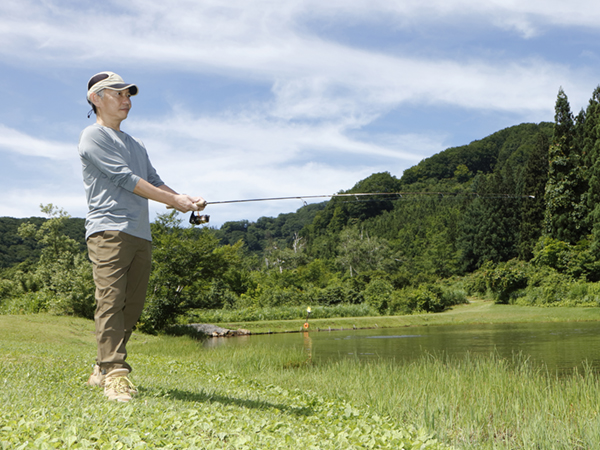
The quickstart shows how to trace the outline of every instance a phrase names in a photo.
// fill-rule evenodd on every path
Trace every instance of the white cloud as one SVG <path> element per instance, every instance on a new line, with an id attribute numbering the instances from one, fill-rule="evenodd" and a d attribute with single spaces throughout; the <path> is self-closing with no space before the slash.
<path id="1" fill-rule="evenodd" d="M 276 2 L 266 0 L 219 2 L 138 0 L 92 12 L 80 3 L 72 3 L 71 9 L 52 7 L 55 3 L 30 1 L 19 10 L 11 0 L 3 7 L 22 12 L 0 24 L 0 40 L 12 44 L 2 46 L 0 52 L 19 58 L 54 60 L 63 64 L 114 62 L 115 56 L 126 54 L 130 64 L 169 66 L 183 71 L 200 72 L 213 71 L 231 77 L 255 78 L 271 83 L 278 103 L 273 112 L 283 118 L 325 118 L 355 115 L 376 115 L 402 102 L 446 103 L 471 108 L 538 111 L 551 109 L 558 87 L 568 78 L 588 76 L 570 73 L 567 67 L 538 60 L 504 61 L 425 59 L 356 49 L 311 35 L 308 27 L 298 27 L 304 15 L 325 16 L 337 13 L 336 21 L 352 15 L 364 21 L 375 20 L 386 14 L 400 22 L 408 19 L 428 23 L 451 17 L 475 17 L 485 21 L 517 28 L 527 35 L 535 33 L 533 22 L 588 24 L 599 8 L 586 2 L 589 14 L 566 12 L 577 9 L 560 2 L 546 2 L 544 9 L 537 3 L 500 1 L 490 2 L 449 0 L 393 2 L 385 1 L 316 2 L 312 0 Z"/>
<path id="2" fill-rule="evenodd" d="M 550 26 L 580 26 L 598 29 L 600 22 L 600 5 L 592 0 L 575 0 L 566 2 L 561 0 L 490 0 L 486 1 L 474 0 L 404 0 L 400 1 L 378 0 L 331 0 L 327 2 L 315 0 L 293 2 L 298 5 L 303 4 L 303 9 L 299 5 L 297 10 L 316 17 L 327 15 L 338 20 L 344 16 L 357 18 L 361 21 L 376 20 L 395 23 L 399 27 L 422 27 L 435 23 L 471 23 L 475 21 L 483 25 L 488 24 L 499 28 L 513 30 L 526 39 L 539 34 Z"/>
<path id="3" fill-rule="evenodd" d="M 51 189 L 47 186 L 33 186 L 29 189 L 12 189 L 8 187 L 4 189 L 2 198 L 0 201 L 0 216 L 13 217 L 30 217 L 35 216 L 39 217 L 43 216 L 40 209 L 40 205 L 52 204 L 64 210 L 73 217 L 85 217 L 87 209 L 83 188 L 79 184 L 78 189 L 66 190 Z"/>
<path id="4" fill-rule="evenodd" d="M 247 155 L 260 156 L 256 163 L 270 166 L 283 164 L 291 160 L 301 159 L 304 152 L 318 152 L 322 157 L 344 157 L 344 155 L 353 154 L 369 157 L 377 156 L 413 163 L 418 162 L 421 158 L 415 155 L 412 150 L 401 145 L 386 146 L 350 139 L 345 132 L 357 126 L 353 120 L 348 123 L 343 121 L 335 122 L 299 123 L 277 120 L 271 120 L 263 115 L 229 115 L 221 117 L 205 117 L 195 118 L 189 113 L 180 112 L 157 121 L 153 121 L 133 119 L 130 125 L 135 131 L 152 138 L 163 141 L 164 146 L 171 146 L 175 152 L 194 153 L 201 150 L 211 158 Z M 180 147 L 168 144 L 173 141 L 185 143 Z M 235 164 L 235 159 L 228 162 Z"/>
<path id="5" fill-rule="evenodd" d="M 125 3 L 113 1 L 111 6 L 100 7 L 94 3 L 26 0 L 4 0 L 0 6 L 0 42 L 8 43 L 1 52 L 32 57 L 42 48 L 47 57 L 88 59 L 113 56 L 125 50 L 131 60 L 193 61 L 215 67 L 261 66 L 274 60 L 292 60 L 297 48 L 315 41 L 306 22 L 312 18 L 320 18 L 339 23 L 347 22 L 395 24 L 400 27 L 429 26 L 436 23 L 446 24 L 477 21 L 483 24 L 516 30 L 525 37 L 536 35 L 542 29 L 552 25 L 598 27 L 600 22 L 600 4 L 589 0 L 534 0 L 525 2 L 513 0 L 482 1 L 478 0 L 406 0 L 400 1 L 378 0 L 288 0 L 284 2 L 268 0 L 195 1 L 191 0 L 136 0 Z M 334 54 L 327 61 L 336 62 Z"/>
<path id="6" fill-rule="evenodd" d="M 46 140 L 28 135 L 0 124 L 0 150 L 28 156 L 36 156 L 56 160 L 68 160 L 72 159 L 77 145 L 73 143 L 65 143 Z"/>

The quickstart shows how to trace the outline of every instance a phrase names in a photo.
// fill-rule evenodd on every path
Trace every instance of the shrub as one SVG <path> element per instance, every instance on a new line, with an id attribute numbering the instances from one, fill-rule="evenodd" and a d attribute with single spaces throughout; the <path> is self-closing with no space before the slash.
<path id="1" fill-rule="evenodd" d="M 483 264 L 480 269 L 465 278 L 465 286 L 466 292 L 470 295 L 489 295 L 498 303 L 508 303 L 523 295 L 523 291 L 527 286 L 531 269 L 529 264 L 525 262 L 514 259 L 507 262 L 495 264 L 490 261 Z"/>
<path id="2" fill-rule="evenodd" d="M 0 310 L 4 314 L 36 314 L 42 312 L 47 312 L 49 303 L 52 301 L 53 295 L 46 291 L 39 291 L 35 292 L 27 292 L 8 299 L 5 299 L 2 304 Z"/>
<path id="3" fill-rule="evenodd" d="M 407 314 L 415 312 L 441 312 L 451 306 L 467 302 L 466 295 L 464 291 L 456 289 L 445 289 L 436 285 L 427 284 L 414 288 L 406 288 L 403 290 L 394 292 L 388 310 L 388 314 Z"/>
<path id="4" fill-rule="evenodd" d="M 201 302 L 205 307 L 210 309 L 221 308 L 229 309 L 233 308 L 237 301 L 238 297 L 235 293 L 230 290 L 223 279 L 219 278 L 212 281 L 208 290 Z"/>
<path id="5" fill-rule="evenodd" d="M 7 298 L 3 311 L 26 312 L 49 312 L 55 314 L 74 315 L 89 318 L 93 318 L 95 286 L 93 282 L 92 267 L 86 255 L 79 250 L 79 243 L 62 233 L 68 216 L 66 212 L 51 205 L 42 206 L 42 211 L 51 218 L 39 227 L 31 223 L 23 223 L 19 229 L 19 236 L 34 238 L 42 247 L 40 258 L 37 264 L 27 271 L 17 270 L 11 271 L 11 280 L 1 280 L 0 285 L 0 297 Z"/>
<path id="6" fill-rule="evenodd" d="M 387 314 L 392 315 L 406 315 L 412 313 L 412 306 L 409 295 L 407 295 L 407 291 L 411 289 L 406 287 L 406 289 L 394 291 L 390 299 L 388 307 Z"/>
<path id="7" fill-rule="evenodd" d="M 580 241 L 575 245 L 555 239 L 547 237 L 543 237 L 538 242 L 534 251 L 534 257 L 531 263 L 538 267 L 549 267 L 557 271 L 568 275 L 575 279 L 584 277 L 589 281 L 596 281 L 600 280 L 600 264 L 589 240 L 585 239 Z"/>
<path id="8" fill-rule="evenodd" d="M 567 293 L 567 298 L 561 302 L 561 305 L 570 306 L 600 306 L 600 285 L 597 283 L 591 283 L 579 280 L 572 282 Z"/>
<path id="9" fill-rule="evenodd" d="M 469 275 L 465 279 L 465 289 L 469 295 L 485 295 L 489 292 L 489 287 L 488 283 L 489 273 L 494 270 L 494 265 L 490 260 L 481 266 L 477 271 Z"/>
<path id="10" fill-rule="evenodd" d="M 565 300 L 568 296 L 569 290 L 573 281 L 572 278 L 549 267 L 543 267 L 533 272 L 530 277 L 528 286 L 526 290 L 526 296 L 518 300 L 518 304 L 543 305 L 548 305 L 557 304 Z"/>
<path id="11" fill-rule="evenodd" d="M 12 280 L 0 279 L 0 300 L 9 298 L 15 295 L 17 292 L 18 287 L 16 283 Z"/>
<path id="12" fill-rule="evenodd" d="M 441 312 L 446 308 L 443 302 L 442 293 L 441 289 L 431 285 L 427 286 L 420 286 L 412 291 L 411 302 L 414 305 L 412 310 L 420 312 Z"/>
<path id="13" fill-rule="evenodd" d="M 285 288 L 275 287 L 274 288 L 262 290 L 259 297 L 256 300 L 257 306 L 263 307 L 267 306 L 272 307 L 281 306 L 300 305 L 306 303 L 305 293 L 299 289 L 294 287 Z"/>
<path id="14" fill-rule="evenodd" d="M 465 291 L 461 289 L 450 288 L 442 290 L 442 302 L 446 308 L 452 306 L 461 304 L 468 303 L 467 297 Z"/>
<path id="15" fill-rule="evenodd" d="M 529 272 L 529 266 L 527 263 L 513 259 L 505 263 L 499 263 L 494 270 L 487 271 L 487 285 L 494 297 L 497 303 L 506 304 L 518 297 L 523 295 L 523 290 L 528 286 Z"/>
<path id="16" fill-rule="evenodd" d="M 53 314 L 62 315 L 73 315 L 90 319 L 94 318 L 95 304 L 95 288 L 93 277 L 92 264 L 84 254 L 77 254 L 66 260 L 60 257 L 53 265 L 45 265 L 46 281 L 40 291 L 48 294 L 47 311 Z"/>
<path id="17" fill-rule="evenodd" d="M 532 263 L 537 266 L 544 266 L 552 268 L 560 272 L 566 272 L 572 252 L 573 247 L 569 243 L 548 237 L 542 237 L 538 242 L 534 251 L 534 258 L 532 259 Z"/>
<path id="18" fill-rule="evenodd" d="M 331 306 L 341 304 L 358 304 L 363 303 L 364 297 L 362 293 L 354 288 L 350 283 L 342 283 L 335 279 L 335 282 L 321 289 L 313 287 L 307 293 L 307 302 L 316 305 Z"/>
<path id="19" fill-rule="evenodd" d="M 381 313 L 383 313 L 388 310 L 390 300 L 394 291 L 392 284 L 383 278 L 374 278 L 369 283 L 363 293 L 366 303 L 374 308 Z"/>

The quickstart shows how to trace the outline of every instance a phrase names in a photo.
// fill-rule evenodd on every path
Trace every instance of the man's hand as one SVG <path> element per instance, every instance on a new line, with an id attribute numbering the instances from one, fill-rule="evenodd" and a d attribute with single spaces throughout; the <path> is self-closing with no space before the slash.
<path id="1" fill-rule="evenodd" d="M 174 196 L 174 200 L 171 206 L 175 209 L 183 213 L 191 211 L 202 211 L 206 207 L 207 203 L 202 197 L 192 197 L 188 195 L 184 194 L 179 194 Z"/>
<path id="2" fill-rule="evenodd" d="M 162 185 L 158 187 L 152 185 L 143 179 L 140 179 L 134 189 L 134 193 L 143 197 L 166 204 L 168 208 L 173 208 L 183 213 L 191 211 L 201 211 L 206 207 L 207 203 L 201 196 L 194 197 L 184 194 L 179 194 L 175 191 L 166 185 Z"/>
<path id="3" fill-rule="evenodd" d="M 200 197 L 195 197 L 194 202 L 197 208 L 199 208 L 195 211 L 200 211 L 204 210 L 208 203 L 207 202 L 204 198 Z"/>

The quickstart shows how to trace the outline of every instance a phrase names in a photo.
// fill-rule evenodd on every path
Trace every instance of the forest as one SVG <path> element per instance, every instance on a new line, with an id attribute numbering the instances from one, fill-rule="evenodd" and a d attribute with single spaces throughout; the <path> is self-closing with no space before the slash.
<path id="1" fill-rule="evenodd" d="M 531 305 L 600 305 L 600 252 L 600 87 L 596 88 L 587 107 L 575 115 L 562 88 L 556 99 L 554 123 L 526 123 L 507 128 L 479 140 L 443 151 L 404 171 L 400 179 L 388 172 L 375 173 L 339 194 L 373 193 L 369 196 L 337 196 L 326 202 L 304 206 L 293 213 L 247 221 L 227 222 L 219 228 L 186 226 L 187 217 L 174 212 L 157 216 L 153 223 L 153 263 L 146 308 L 139 327 L 148 332 L 158 332 L 178 323 L 300 318 L 311 305 L 314 317 L 391 315 L 441 311 L 472 296 L 489 298 L 499 303 Z M 0 217 L 0 313 L 46 312 L 93 317 L 94 291 L 91 266 L 85 249 L 83 219 L 72 218 L 57 205 L 41 205 L 44 218 L 17 219 Z"/>

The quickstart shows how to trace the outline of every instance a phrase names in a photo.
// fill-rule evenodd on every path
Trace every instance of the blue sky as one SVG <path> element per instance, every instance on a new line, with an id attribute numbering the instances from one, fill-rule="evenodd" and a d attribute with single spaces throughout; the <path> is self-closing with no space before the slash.
<path id="1" fill-rule="evenodd" d="M 420 160 L 453 146 L 463 145 L 504 128 L 526 122 L 552 121 L 557 91 L 562 85 L 575 112 L 585 107 L 600 79 L 600 3 L 590 1 L 372 0 L 132 0 L 127 2 L 76 0 L 3 0 L 0 4 L 0 178 L 0 216 L 25 217 L 41 215 L 39 205 L 53 203 L 75 217 L 85 217 L 86 207 L 76 149 L 80 131 L 95 120 L 87 118 L 86 83 L 93 74 L 110 69 L 140 87 L 123 130 L 143 140 L 161 177 L 171 188 L 212 201 L 249 198 L 333 194 L 376 172 L 388 171 L 397 177 Z M 212 226 L 230 220 L 254 219 L 297 210 L 300 200 L 209 206 Z M 151 203 L 152 217 L 165 211 L 162 205 Z"/>

